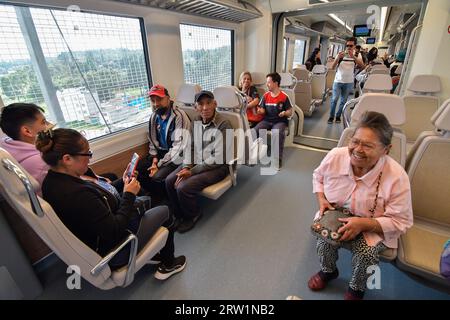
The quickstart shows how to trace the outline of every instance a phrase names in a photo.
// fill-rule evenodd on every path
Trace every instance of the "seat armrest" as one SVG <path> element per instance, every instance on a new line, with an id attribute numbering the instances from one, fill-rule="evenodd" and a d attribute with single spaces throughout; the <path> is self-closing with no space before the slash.
<path id="1" fill-rule="evenodd" d="M 113 257 L 123 248 L 129 243 L 131 243 L 130 254 L 127 267 L 127 271 L 125 279 L 124 287 L 131 283 L 134 278 L 136 258 L 138 244 L 138 240 L 135 235 L 130 233 L 126 239 L 120 244 L 110 252 L 95 266 L 90 271 L 92 275 L 96 275 L 105 268 Z"/>

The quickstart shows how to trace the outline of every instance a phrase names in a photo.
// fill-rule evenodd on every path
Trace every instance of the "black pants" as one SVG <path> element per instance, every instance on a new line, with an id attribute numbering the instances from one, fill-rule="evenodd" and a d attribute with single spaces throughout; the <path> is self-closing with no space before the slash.
<path id="1" fill-rule="evenodd" d="M 165 246 L 160 250 L 161 261 L 166 265 L 170 265 L 173 263 L 174 255 L 174 230 L 172 229 L 173 221 L 170 216 L 169 210 L 167 206 L 160 206 L 148 210 L 140 219 L 139 226 L 136 235 L 138 239 L 138 246 L 137 251 L 138 253 L 144 248 L 147 243 L 161 226 L 168 227 L 169 233 Z M 109 264 L 112 269 L 117 269 L 128 264 L 130 249 L 130 244 L 124 248 L 111 260 Z"/>
<path id="2" fill-rule="evenodd" d="M 152 159 L 149 155 L 148 157 L 139 162 L 137 169 L 138 173 L 138 180 L 143 188 L 150 194 L 154 203 L 159 203 L 160 199 L 166 198 L 165 185 L 165 180 L 168 175 L 175 170 L 178 166 L 170 162 L 158 169 L 158 170 L 153 177 L 149 177 L 150 170 L 149 172 L 148 168 L 150 168 L 152 164 Z"/>
<path id="3" fill-rule="evenodd" d="M 173 215 L 177 218 L 182 218 L 191 219 L 200 214 L 200 209 L 198 203 L 199 194 L 204 188 L 214 184 L 224 179 L 229 173 L 228 165 L 224 165 L 212 170 L 202 172 L 192 176 L 180 182 L 176 188 L 175 183 L 177 179 L 176 174 L 183 169 L 181 165 L 177 170 L 172 172 L 166 179 L 166 186 L 167 192 L 173 211 Z"/>

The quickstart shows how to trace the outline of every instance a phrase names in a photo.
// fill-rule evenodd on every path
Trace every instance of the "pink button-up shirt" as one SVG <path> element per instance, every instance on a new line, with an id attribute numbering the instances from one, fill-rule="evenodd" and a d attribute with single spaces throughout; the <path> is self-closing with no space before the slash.
<path id="1" fill-rule="evenodd" d="M 356 177 L 353 172 L 347 147 L 332 149 L 313 172 L 313 193 L 323 192 L 328 201 L 340 207 L 350 198 L 350 208 L 353 214 L 363 217 L 373 217 L 369 211 L 373 206 L 376 195 L 376 188 L 380 172 L 382 172 L 377 203 L 373 216 L 381 225 L 383 232 L 383 237 L 376 233 L 367 232 L 363 234 L 368 245 L 374 246 L 381 241 L 389 248 L 397 248 L 399 236 L 412 226 L 413 218 L 410 185 L 408 176 L 402 167 L 394 160 L 388 156 L 381 157 L 373 169 L 362 177 Z M 318 211 L 314 219 L 319 217 Z"/>

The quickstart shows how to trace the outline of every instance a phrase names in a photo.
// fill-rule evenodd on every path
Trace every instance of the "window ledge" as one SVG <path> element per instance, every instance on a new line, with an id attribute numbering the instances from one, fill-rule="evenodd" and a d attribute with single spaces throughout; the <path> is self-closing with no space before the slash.
<path id="1" fill-rule="evenodd" d="M 148 127 L 147 122 L 143 124 L 138 126 L 115 134 L 111 134 L 103 138 L 90 142 L 90 147 L 94 154 L 93 158 L 91 162 L 94 163 L 108 158 L 109 157 L 119 153 L 133 148 L 143 144 L 148 141 Z"/>

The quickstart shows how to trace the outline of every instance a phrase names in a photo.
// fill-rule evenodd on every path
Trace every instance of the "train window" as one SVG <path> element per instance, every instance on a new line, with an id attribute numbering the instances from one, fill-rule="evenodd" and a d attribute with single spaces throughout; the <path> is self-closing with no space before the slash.
<path id="1" fill-rule="evenodd" d="M 187 83 L 193 83 L 201 85 L 203 89 L 212 91 L 215 88 L 222 85 L 233 85 L 234 63 L 233 47 L 234 35 L 232 30 L 221 29 L 194 25 L 180 24 L 180 30 L 184 70 L 184 81 Z"/>
<path id="2" fill-rule="evenodd" d="M 146 122 L 151 112 L 150 104 L 147 95 L 150 80 L 142 20 L 138 18 L 123 17 L 65 10 L 38 8 L 23 6 L 0 5 L 0 85 L 0 93 L 5 105 L 14 102 L 24 102 L 35 103 L 44 108 L 48 119 L 59 126 L 80 130 L 89 140 Z"/>
<path id="3" fill-rule="evenodd" d="M 306 42 L 305 40 L 301 40 L 297 39 L 296 41 L 295 39 L 294 54 L 293 69 L 296 65 L 300 65 L 304 64 L 304 59 Z"/>

